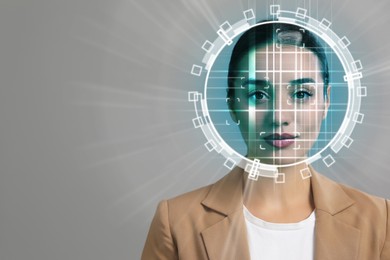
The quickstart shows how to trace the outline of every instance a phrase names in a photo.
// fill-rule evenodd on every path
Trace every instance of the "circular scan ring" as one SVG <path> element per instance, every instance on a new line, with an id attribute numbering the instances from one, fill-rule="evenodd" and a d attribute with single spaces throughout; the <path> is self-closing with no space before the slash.
<path id="1" fill-rule="evenodd" d="M 205 146 L 209 152 L 215 151 L 223 155 L 226 159 L 224 165 L 230 170 L 237 166 L 242 168 L 249 173 L 249 178 L 256 180 L 259 176 L 268 177 L 279 179 L 280 175 L 278 171 L 278 167 L 285 167 L 305 163 L 308 165 L 316 161 L 321 159 L 328 168 L 336 162 L 332 154 L 336 154 L 344 147 L 349 148 L 353 142 L 351 135 L 354 128 L 357 123 L 361 124 L 363 122 L 364 114 L 360 113 L 361 98 L 367 96 L 367 88 L 361 86 L 362 70 L 362 65 L 360 60 L 354 60 L 348 48 L 350 42 L 345 36 L 340 38 L 330 29 L 331 23 L 325 18 L 320 21 L 306 15 L 308 11 L 302 8 L 298 8 L 296 12 L 281 10 L 279 5 L 270 5 L 270 14 L 278 20 L 260 23 L 256 23 L 254 13 L 252 9 L 247 10 L 243 12 L 245 18 L 232 25 L 227 21 L 222 24 L 217 32 L 218 36 L 213 42 L 207 41 L 203 44 L 202 48 L 206 53 L 202 60 L 203 66 L 194 64 L 191 70 L 191 74 L 199 77 L 203 77 L 205 82 L 203 92 L 194 91 L 188 92 L 188 101 L 194 103 L 196 117 L 192 120 L 195 128 L 200 128 L 207 139 Z M 337 56 L 340 61 L 345 73 L 343 79 L 348 84 L 348 102 L 344 118 L 337 132 L 328 144 L 318 152 L 311 156 L 303 160 L 289 164 L 278 165 L 261 163 L 258 159 L 252 160 L 243 156 L 226 143 L 217 130 L 211 119 L 207 103 L 207 88 L 211 69 L 217 57 L 225 47 L 232 44 L 234 38 L 253 27 L 261 25 L 266 23 L 286 23 L 299 26 L 307 30 L 321 38 L 333 51 Z M 301 172 L 302 178 L 307 178 L 311 176 L 309 168 L 305 167 Z"/>

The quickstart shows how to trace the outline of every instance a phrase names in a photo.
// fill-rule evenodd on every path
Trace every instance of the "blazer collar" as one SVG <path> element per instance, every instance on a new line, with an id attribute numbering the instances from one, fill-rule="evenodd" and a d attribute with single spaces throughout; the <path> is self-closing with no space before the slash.
<path id="1" fill-rule="evenodd" d="M 339 184 L 335 182 L 316 172 L 310 165 L 309 168 L 312 174 L 311 184 L 315 206 L 317 210 L 324 211 L 332 215 L 334 215 L 340 212 L 353 205 L 354 201 L 346 194 Z"/>
<path id="2" fill-rule="evenodd" d="M 227 175 L 213 185 L 212 186 L 207 196 L 202 202 L 203 205 L 225 216 L 218 222 L 202 231 L 201 233 L 210 259 L 250 259 L 247 237 L 245 220 L 243 214 L 243 183 L 244 173 L 243 169 L 236 167 Z M 360 231 L 339 219 L 337 215 L 353 205 L 354 201 L 346 194 L 339 184 L 319 174 L 310 166 L 309 167 L 312 174 L 311 184 L 316 211 L 315 242 L 315 260 L 326 260 L 357 259 L 360 236 Z"/>
<path id="3" fill-rule="evenodd" d="M 243 213 L 243 200 L 242 196 L 243 192 L 243 169 L 236 167 L 227 175 L 213 185 L 208 195 L 202 202 L 203 205 L 223 215 L 223 218 L 218 222 L 202 231 L 201 233 L 206 249 L 208 256 L 210 260 L 217 260 L 221 259 L 228 260 L 234 260 L 238 259 L 243 260 L 250 260 L 250 256 L 247 238 L 246 225 Z"/>
<path id="4" fill-rule="evenodd" d="M 239 209 L 242 209 L 243 197 L 242 199 L 243 189 L 243 183 L 244 173 L 243 169 L 236 167 L 228 174 L 213 185 L 208 195 L 202 202 L 203 205 L 220 213 L 226 215 Z M 332 215 L 336 214 L 353 205 L 354 201 L 346 194 L 339 184 L 316 172 L 313 167 L 309 166 L 309 168 L 312 174 L 311 183 L 315 205 L 316 209 L 324 211 Z"/>
<path id="5" fill-rule="evenodd" d="M 319 260 L 329 260 L 358 259 L 359 244 L 360 238 L 360 230 L 352 226 L 344 220 L 346 218 L 340 218 L 341 214 L 346 215 L 348 214 L 347 209 L 355 203 L 346 193 L 339 184 L 319 174 L 310 166 L 309 167 L 312 174 L 311 184 L 316 212 L 315 239 L 315 243 L 314 247 L 315 255 L 314 259 Z"/>
<path id="6" fill-rule="evenodd" d="M 242 209 L 243 201 L 242 194 L 243 196 L 243 186 L 244 170 L 236 166 L 231 172 L 221 179 L 214 184 L 211 189 L 207 196 L 202 202 L 203 205 L 218 212 L 227 216 L 227 215 L 240 209 Z"/>

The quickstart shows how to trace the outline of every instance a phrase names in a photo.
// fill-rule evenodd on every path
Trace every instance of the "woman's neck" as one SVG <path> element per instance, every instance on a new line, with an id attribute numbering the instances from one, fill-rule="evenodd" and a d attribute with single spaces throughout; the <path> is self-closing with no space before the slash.
<path id="1" fill-rule="evenodd" d="M 284 183 L 276 183 L 274 178 L 261 177 L 256 181 L 247 178 L 247 174 L 244 175 L 244 195 L 243 193 L 244 204 L 252 214 L 264 220 L 271 222 L 282 222 L 289 223 L 301 221 L 309 216 L 314 209 L 314 204 L 311 187 L 311 178 L 303 179 L 300 172 L 307 165 L 298 165 L 294 166 L 279 168 L 279 173 L 284 173 L 285 177 Z"/>

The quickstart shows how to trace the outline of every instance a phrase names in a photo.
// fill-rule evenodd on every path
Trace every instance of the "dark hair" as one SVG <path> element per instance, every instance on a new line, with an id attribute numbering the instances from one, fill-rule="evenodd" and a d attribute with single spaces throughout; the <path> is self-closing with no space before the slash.
<path id="1" fill-rule="evenodd" d="M 234 78 L 237 72 L 237 65 L 240 61 L 240 58 L 247 53 L 253 48 L 261 46 L 270 43 L 285 44 L 303 47 L 312 51 L 318 58 L 320 63 L 322 76 L 324 84 L 324 97 L 326 97 L 326 89 L 329 83 L 329 77 L 328 64 L 324 47 L 319 42 L 316 35 L 298 25 L 285 23 L 274 20 L 265 20 L 258 23 L 269 22 L 263 24 L 257 25 L 246 31 L 239 39 L 235 45 L 230 60 L 228 74 L 228 84 L 227 97 L 233 97 L 234 93 Z"/>

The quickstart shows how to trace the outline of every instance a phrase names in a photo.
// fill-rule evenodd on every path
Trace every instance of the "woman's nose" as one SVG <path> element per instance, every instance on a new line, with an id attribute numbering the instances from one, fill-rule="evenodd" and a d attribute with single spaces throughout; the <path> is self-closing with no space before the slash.
<path id="1" fill-rule="evenodd" d="M 287 126 L 294 120 L 294 106 L 289 103 L 287 99 L 281 98 L 275 98 L 271 107 L 271 110 L 269 114 L 271 122 L 274 127 Z"/>

